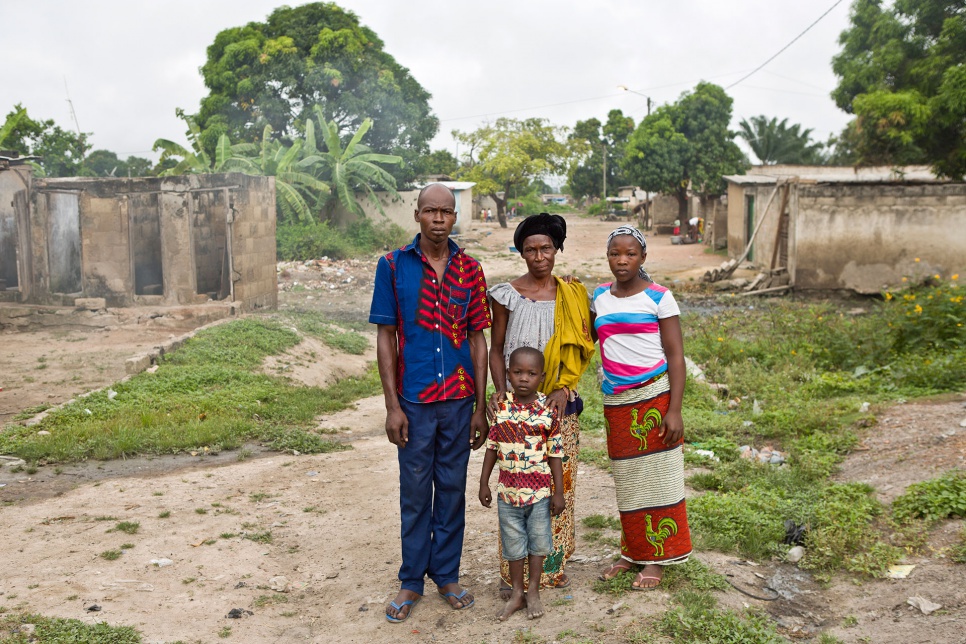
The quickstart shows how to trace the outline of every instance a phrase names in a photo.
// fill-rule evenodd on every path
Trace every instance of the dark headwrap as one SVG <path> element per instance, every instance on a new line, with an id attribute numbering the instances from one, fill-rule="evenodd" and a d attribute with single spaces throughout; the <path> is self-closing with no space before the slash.
<path id="1" fill-rule="evenodd" d="M 647 247 L 644 235 L 636 228 L 629 226 L 621 226 L 611 232 L 607 240 L 607 247 L 609 248 L 611 242 L 615 237 L 624 235 L 631 236 L 642 246 L 642 252 L 646 253 Z M 653 281 L 642 265 L 639 271 L 639 276 L 643 279 L 649 281 Z"/>
<path id="2" fill-rule="evenodd" d="M 523 249 L 523 243 L 526 238 L 533 235 L 546 235 L 550 237 L 556 250 L 563 250 L 563 244 L 566 238 L 566 221 L 562 216 L 544 213 L 526 217 L 517 227 L 513 237 L 514 245 L 521 253 Z"/>

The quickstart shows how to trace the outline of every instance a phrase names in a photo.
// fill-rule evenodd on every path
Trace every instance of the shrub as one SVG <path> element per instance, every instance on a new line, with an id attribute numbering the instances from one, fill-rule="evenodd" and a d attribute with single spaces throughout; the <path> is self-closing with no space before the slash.
<path id="1" fill-rule="evenodd" d="M 953 517 L 966 517 L 966 472 L 958 471 L 951 471 L 938 478 L 909 485 L 905 493 L 893 501 L 893 515 L 900 521 L 915 518 L 921 518 L 932 521 Z"/>

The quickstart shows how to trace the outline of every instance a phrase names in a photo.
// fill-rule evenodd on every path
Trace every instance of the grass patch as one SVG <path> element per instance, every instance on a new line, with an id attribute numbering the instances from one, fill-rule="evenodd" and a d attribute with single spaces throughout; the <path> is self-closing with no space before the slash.
<path id="1" fill-rule="evenodd" d="M 143 638 L 136 629 L 126 626 L 111 626 L 105 623 L 87 624 L 79 620 L 73 619 L 49 618 L 34 614 L 9 615 L 0 620 L 0 633 L 4 634 L 2 641 L 12 644 L 25 644 L 32 641 L 43 642 L 47 644 L 74 644 L 80 642 L 87 644 L 141 644 Z M 25 624 L 35 625 L 35 631 L 32 638 L 19 631 L 19 627 Z"/>
<path id="2" fill-rule="evenodd" d="M 582 523 L 585 527 L 593 529 L 602 529 L 621 530 L 621 524 L 619 518 L 613 517 L 609 517 L 598 514 L 594 514 L 586 517 L 582 519 Z"/>
<path id="3" fill-rule="evenodd" d="M 104 559 L 109 561 L 113 561 L 119 559 L 122 555 L 121 550 L 107 550 L 102 552 L 101 552 L 99 556 Z"/>
<path id="4" fill-rule="evenodd" d="M 266 530 L 266 531 L 243 533 L 242 538 L 258 543 L 267 544 L 273 543 L 273 536 L 270 530 Z"/>
<path id="5" fill-rule="evenodd" d="M 51 408 L 51 405 L 45 404 L 41 404 L 36 406 L 30 407 L 23 410 L 12 418 L 13 421 L 18 421 L 29 420 L 38 414 Z"/>
<path id="6" fill-rule="evenodd" d="M 123 521 L 118 523 L 115 527 L 106 532 L 122 532 L 128 534 L 136 534 L 140 528 L 140 523 L 138 522 Z"/>
<path id="7" fill-rule="evenodd" d="M 331 348 L 353 355 L 362 355 L 370 348 L 369 340 L 361 334 L 351 330 L 346 330 L 334 325 L 327 323 L 320 319 L 317 312 L 297 310 L 284 312 L 279 317 L 295 326 L 301 333 L 315 337 Z"/>
<path id="8" fill-rule="evenodd" d="M 284 379 L 257 373 L 265 356 L 280 354 L 300 341 L 298 334 L 275 320 L 247 318 L 201 331 L 180 349 L 165 356 L 155 374 L 143 373 L 112 386 L 118 395 L 111 401 L 103 390 L 50 413 L 40 424 L 29 428 L 11 425 L 0 436 L 0 453 L 16 455 L 31 463 L 64 463 L 91 459 L 104 460 L 143 454 L 163 454 L 240 448 L 248 441 L 259 441 L 269 449 L 317 453 L 345 449 L 342 444 L 333 442 L 314 432 L 314 418 L 320 414 L 341 410 L 356 400 L 382 391 L 375 365 L 362 377 L 344 379 L 326 389 L 294 386 Z M 37 435 L 38 430 L 49 431 L 49 435 Z"/>
<path id="9" fill-rule="evenodd" d="M 673 597 L 677 607 L 664 613 L 658 621 L 658 631 L 671 638 L 673 642 L 682 644 L 694 642 L 726 642 L 738 644 L 787 644 L 788 640 L 780 636 L 771 622 L 766 616 L 749 610 L 742 614 L 716 608 L 716 599 L 706 592 L 682 591 Z"/>
<path id="10" fill-rule="evenodd" d="M 966 472 L 953 470 L 940 477 L 910 485 L 902 495 L 894 500 L 892 507 L 895 518 L 901 521 L 918 518 L 924 519 L 931 522 L 953 517 L 966 517 Z"/>

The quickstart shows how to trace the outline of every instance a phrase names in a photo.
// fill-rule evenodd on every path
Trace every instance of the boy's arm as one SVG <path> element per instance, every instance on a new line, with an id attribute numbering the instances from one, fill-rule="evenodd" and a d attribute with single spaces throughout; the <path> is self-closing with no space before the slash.
<path id="1" fill-rule="evenodd" d="M 563 491 L 563 482 L 562 459 L 558 457 L 550 457 L 548 459 L 553 481 L 553 494 L 551 498 L 551 515 L 558 516 L 565 510 L 565 503 Z"/>
<path id="2" fill-rule="evenodd" d="M 493 449 L 487 448 L 485 453 L 480 482 L 479 499 L 482 505 L 487 508 L 491 507 L 492 498 L 489 484 L 489 480 L 493 469 L 497 459 L 497 450 Z"/>

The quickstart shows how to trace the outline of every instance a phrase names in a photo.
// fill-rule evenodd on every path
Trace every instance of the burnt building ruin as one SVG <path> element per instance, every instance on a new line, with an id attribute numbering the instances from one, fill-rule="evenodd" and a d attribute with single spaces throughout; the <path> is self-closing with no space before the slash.
<path id="1" fill-rule="evenodd" d="M 243 311 L 277 306 L 274 178 L 239 174 L 221 174 L 136 178 L 32 178 L 30 168 L 9 159 L 0 169 L 0 302 L 70 306 L 79 298 L 103 298 L 108 307 L 191 305 L 214 301 L 228 302 Z"/>

